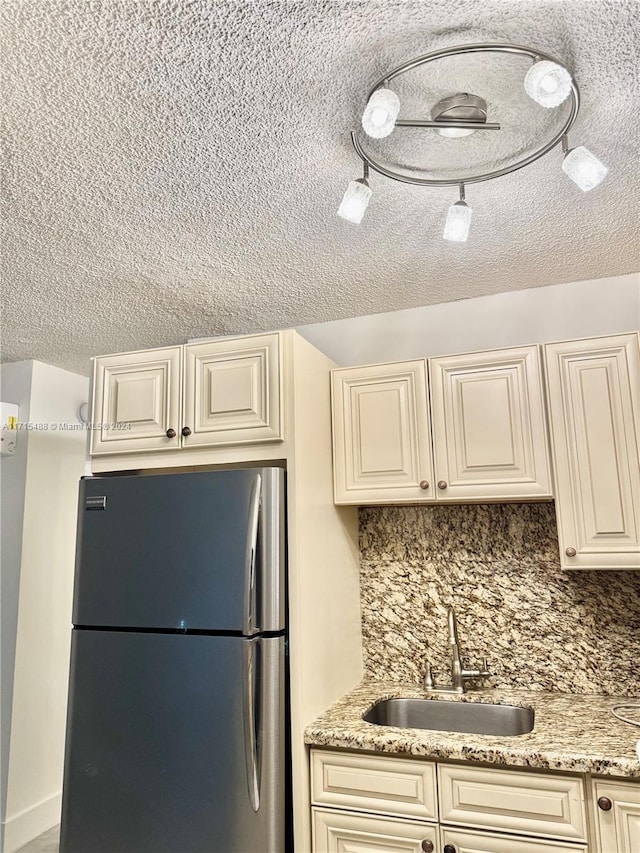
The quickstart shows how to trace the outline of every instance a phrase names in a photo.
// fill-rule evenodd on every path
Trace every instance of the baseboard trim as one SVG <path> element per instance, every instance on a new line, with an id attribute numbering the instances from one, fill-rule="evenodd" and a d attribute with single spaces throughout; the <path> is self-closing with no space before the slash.
<path id="1" fill-rule="evenodd" d="M 13 853 L 60 822 L 61 808 L 61 791 L 52 796 L 7 819 L 4 826 L 4 843 L 2 853 Z"/>

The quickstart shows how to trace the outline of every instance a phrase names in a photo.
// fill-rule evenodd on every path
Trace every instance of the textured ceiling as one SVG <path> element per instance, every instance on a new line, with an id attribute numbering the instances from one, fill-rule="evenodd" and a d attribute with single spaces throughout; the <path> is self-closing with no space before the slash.
<path id="1" fill-rule="evenodd" d="M 630 272 L 638 269 L 640 56 L 640 4 L 634 0 L 503 0 L 20 0 L 4 0 L 0 5 L 5 123 L 2 173 L 3 359 L 36 358 L 85 373 L 90 355 L 181 342 L 190 337 L 257 331 L 430 304 L 503 291 Z M 358 122 L 367 89 L 390 68 L 437 47 L 484 40 L 518 42 L 555 55 L 573 69 L 584 99 L 571 144 L 584 144 L 610 166 L 608 181 L 587 195 L 562 175 L 558 150 L 516 174 L 468 188 L 467 199 L 475 211 L 471 237 L 465 245 L 441 240 L 445 213 L 456 193 L 450 189 L 421 189 L 372 176 L 374 196 L 361 227 L 348 224 L 334 214 L 347 182 L 361 171 L 348 134 Z M 410 169 L 467 168 L 470 162 L 501 163 L 548 135 L 558 114 L 529 103 L 520 89 L 525 60 L 459 60 L 406 76 L 398 86 L 406 114 L 425 115 L 434 99 L 464 89 L 487 98 L 491 120 L 501 120 L 505 130 L 447 141 L 428 131 L 400 130 L 388 140 L 368 145 L 394 159 L 402 152 Z"/>

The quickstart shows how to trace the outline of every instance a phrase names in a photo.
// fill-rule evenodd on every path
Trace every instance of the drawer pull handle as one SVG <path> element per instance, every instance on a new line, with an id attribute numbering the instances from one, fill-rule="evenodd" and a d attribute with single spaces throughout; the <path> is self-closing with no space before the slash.
<path id="1" fill-rule="evenodd" d="M 607 797 L 600 797 L 597 802 L 599 808 L 604 811 L 608 811 L 612 809 L 612 801 Z"/>
<path id="2" fill-rule="evenodd" d="M 443 849 L 443 853 L 456 853 L 456 849 L 454 845 L 448 844 L 446 845 L 445 845 Z"/>
<path id="3" fill-rule="evenodd" d="M 429 482 L 425 480 L 421 480 L 419 484 L 420 488 L 424 490 L 428 490 L 429 488 Z"/>
<path id="4" fill-rule="evenodd" d="M 167 428 L 166 434 L 167 438 L 172 439 L 176 437 L 176 432 L 173 428 L 169 428 L 168 430 Z"/>
<path id="5" fill-rule="evenodd" d="M 186 426 L 182 428 L 181 432 L 182 436 L 186 437 L 190 436 L 192 432 L 191 429 L 187 426 Z"/>
<path id="6" fill-rule="evenodd" d="M 442 480 L 439 480 L 437 484 L 439 489 L 442 490 L 446 489 L 448 485 L 446 481 Z M 446 853 L 451 853 L 451 851 L 446 851 Z M 448 845 L 446 846 L 450 846 L 452 845 Z"/>
<path id="7" fill-rule="evenodd" d="M 566 556 L 570 557 L 575 557 L 577 552 L 576 553 L 576 549 L 572 547 L 568 547 L 565 551 Z"/>
<path id="8" fill-rule="evenodd" d="M 434 849 L 434 845 L 432 841 L 428 839 L 424 839 L 421 843 L 421 848 L 424 853 L 433 853 Z"/>

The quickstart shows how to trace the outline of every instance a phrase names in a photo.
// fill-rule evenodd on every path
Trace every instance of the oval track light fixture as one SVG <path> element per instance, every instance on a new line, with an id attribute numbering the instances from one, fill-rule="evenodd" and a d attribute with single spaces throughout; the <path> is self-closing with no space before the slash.
<path id="1" fill-rule="evenodd" d="M 374 84 L 367 96 L 367 104 L 362 119 L 363 130 L 373 138 L 385 138 L 394 130 L 408 127 L 436 131 L 443 139 L 442 144 L 447 144 L 447 139 L 457 139 L 479 131 L 501 131 L 500 123 L 487 120 L 491 107 L 481 96 L 468 92 L 452 93 L 431 106 L 428 119 L 399 117 L 400 99 L 391 86 L 395 79 L 421 66 L 444 59 L 482 54 L 520 56 L 532 63 L 523 77 L 525 91 L 534 102 L 546 108 L 556 107 L 567 101 L 569 106 L 558 115 L 558 126 L 536 149 L 512 162 L 490 171 L 474 170 L 470 166 L 465 176 L 434 177 L 425 165 L 426 175 L 422 176 L 414 164 L 406 166 L 404 172 L 398 170 L 396 158 L 388 165 L 376 159 L 364 149 L 357 130 L 350 132 L 353 147 L 365 166 L 392 180 L 420 186 L 461 186 L 461 199 L 449 208 L 444 234 L 445 239 L 462 242 L 468 238 L 472 211 L 464 200 L 464 185 L 492 180 L 510 174 L 535 162 L 562 143 L 565 154 L 562 170 L 582 189 L 587 191 L 598 185 L 608 173 L 606 167 L 582 146 L 569 151 L 566 138 L 578 115 L 580 106 L 580 93 L 576 82 L 568 68 L 560 61 L 534 48 L 508 43 L 479 43 L 460 45 L 436 50 L 398 66 Z M 350 221 L 360 223 L 372 195 L 365 176 L 349 184 L 338 213 Z M 464 141 L 450 144 L 465 146 Z"/>

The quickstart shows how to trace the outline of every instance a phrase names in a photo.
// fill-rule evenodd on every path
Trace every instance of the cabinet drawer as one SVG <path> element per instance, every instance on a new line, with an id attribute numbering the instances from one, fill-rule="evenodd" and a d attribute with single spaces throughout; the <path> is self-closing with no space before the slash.
<path id="1" fill-rule="evenodd" d="M 432 853 L 439 849 L 437 826 L 415 822 L 377 818 L 367 815 L 357 815 L 313 808 L 313 853 L 382 853 Z"/>
<path id="2" fill-rule="evenodd" d="M 582 780 L 570 777 L 457 766 L 439 765 L 440 821 L 444 822 L 541 836 L 580 841 L 586 840 L 585 794 Z"/>
<path id="3" fill-rule="evenodd" d="M 425 761 L 409 760 L 312 750 L 312 802 L 317 805 L 332 806 L 416 818 L 436 820 L 437 814 L 435 764 Z"/>
<path id="4" fill-rule="evenodd" d="M 578 844 L 537 839 L 523 838 L 513 836 L 454 829 L 441 828 L 442 845 L 452 845 L 457 853 L 586 853 L 587 847 L 582 844 Z"/>

